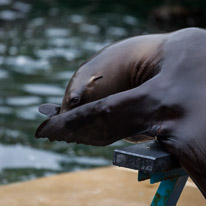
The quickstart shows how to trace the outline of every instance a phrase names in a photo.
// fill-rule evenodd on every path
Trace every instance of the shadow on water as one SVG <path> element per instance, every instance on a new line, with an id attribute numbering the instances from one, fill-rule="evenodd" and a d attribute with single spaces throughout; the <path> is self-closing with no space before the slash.
<path id="1" fill-rule="evenodd" d="M 0 144 L 0 183 L 4 184 L 12 182 L 25 180 L 45 175 L 107 165 L 111 164 L 113 150 L 127 143 L 120 141 L 109 146 L 99 148 L 74 144 L 67 144 L 63 142 L 50 142 L 46 140 L 36 140 L 33 135 L 37 126 L 45 117 L 38 113 L 37 108 L 39 104 L 47 102 L 60 104 L 63 96 L 65 87 L 71 77 L 80 64 L 97 51 L 115 41 L 135 35 L 168 31 L 188 26 L 202 26 L 202 18 L 206 14 L 200 9 L 203 1 L 197 1 L 194 8 L 194 1 L 182 1 L 184 4 L 172 5 L 164 2 L 168 1 L 134 1 L 130 0 L 125 3 L 125 1 L 65 1 L 38 0 L 34 1 L 12 0 L 0 0 Z"/>

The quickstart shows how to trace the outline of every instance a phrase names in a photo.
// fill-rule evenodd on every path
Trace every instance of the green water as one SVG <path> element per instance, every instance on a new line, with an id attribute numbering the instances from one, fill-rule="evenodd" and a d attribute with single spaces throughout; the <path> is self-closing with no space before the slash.
<path id="1" fill-rule="evenodd" d="M 120 141 L 109 146 L 105 147 L 96 147 L 73 144 L 67 144 L 63 142 L 50 142 L 47 140 L 36 140 L 34 137 L 35 130 L 40 122 L 46 118 L 37 112 L 38 105 L 48 102 L 57 104 L 61 104 L 65 88 L 72 75 L 79 65 L 90 56 L 105 46 L 110 44 L 115 41 L 140 34 L 144 34 L 158 32 L 163 32 L 171 29 L 174 25 L 159 25 L 155 23 L 151 12 L 147 9 L 152 9 L 153 1 L 138 4 L 131 0 L 126 3 L 119 1 L 112 3 L 108 1 L 51 1 L 22 1 L 2 0 L 0 3 L 0 183 L 5 184 L 18 181 L 22 181 L 42 176 L 63 172 L 72 171 L 108 165 L 112 165 L 112 155 L 114 149 L 126 145 L 125 141 Z"/>

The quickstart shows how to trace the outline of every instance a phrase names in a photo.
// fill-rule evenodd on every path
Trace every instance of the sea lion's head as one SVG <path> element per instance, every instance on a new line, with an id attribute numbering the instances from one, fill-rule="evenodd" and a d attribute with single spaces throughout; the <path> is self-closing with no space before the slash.
<path id="1" fill-rule="evenodd" d="M 130 89 L 130 85 L 129 83 L 131 79 L 128 67 L 131 66 L 126 63 L 128 61 L 122 61 L 125 55 L 123 51 L 117 48 L 115 50 L 113 45 L 103 49 L 83 63 L 74 74 L 68 84 L 66 88 L 61 107 L 59 105 L 49 104 L 44 104 L 39 106 L 39 111 L 44 114 L 50 117 L 54 116 L 60 113 L 64 113 L 74 108 L 87 103 L 106 97 L 110 95 Z"/>
<path id="2" fill-rule="evenodd" d="M 50 117 L 60 113 L 64 113 L 74 108 L 93 101 L 101 99 L 110 95 L 128 90 L 138 86 L 153 76 L 159 71 L 157 66 L 161 58 L 159 53 L 160 43 L 159 37 L 155 36 L 154 40 L 147 41 L 143 41 L 145 37 L 138 38 L 136 37 L 117 43 L 115 43 L 104 48 L 90 58 L 84 63 L 80 65 L 79 69 L 75 73 L 66 88 L 62 103 L 61 108 L 47 103 L 44 107 L 40 105 L 40 112 Z"/>
<path id="3" fill-rule="evenodd" d="M 109 47 L 104 49 L 81 65 L 78 70 L 77 70 L 68 84 L 64 95 L 61 108 L 60 113 L 66 112 L 76 107 L 105 97 L 125 90 L 130 89 L 129 81 L 130 81 L 129 71 L 126 67 L 128 66 L 124 62 L 120 61 L 121 57 L 120 53 L 114 51 Z"/>
<path id="4" fill-rule="evenodd" d="M 86 64 L 80 67 L 74 75 L 68 84 L 63 98 L 62 105 L 60 112 L 61 113 L 63 113 L 68 111 L 76 107 L 92 101 L 94 101 L 100 98 L 103 94 L 101 95 L 100 92 L 104 84 L 104 79 L 103 81 L 104 76 L 101 74 L 99 74 Z M 104 90 L 101 92 L 104 93 Z"/>

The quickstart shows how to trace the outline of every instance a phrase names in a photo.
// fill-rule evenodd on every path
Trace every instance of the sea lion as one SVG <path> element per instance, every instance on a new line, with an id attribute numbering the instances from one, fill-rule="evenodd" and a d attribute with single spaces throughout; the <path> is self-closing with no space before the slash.
<path id="1" fill-rule="evenodd" d="M 64 108 L 60 109 L 63 113 L 55 115 L 42 123 L 38 128 L 36 132 L 36 138 L 47 137 L 51 140 L 63 140 L 67 142 L 74 142 L 92 145 L 104 146 L 112 143 L 120 139 L 131 136 L 146 135 L 156 137 L 166 150 L 177 158 L 182 166 L 194 181 L 205 196 L 206 194 L 206 124 L 206 111 L 205 107 L 206 103 L 206 31 L 198 28 L 189 28 L 166 34 L 141 36 L 128 39 L 110 46 L 103 50 L 83 65 L 82 68 L 94 67 L 100 70 L 107 68 L 108 78 L 110 72 L 120 69 L 126 69 L 118 81 L 124 85 L 123 79 L 129 86 L 116 89 L 115 79 L 112 83 L 115 89 L 110 88 L 114 94 L 110 95 L 105 91 L 106 97 L 97 100 L 91 99 L 92 102 L 84 104 L 84 95 L 80 94 L 81 98 L 71 103 L 70 102 L 72 98 L 68 94 L 68 99 L 63 101 L 74 105 L 81 105 L 71 110 L 71 106 L 67 107 L 68 112 L 64 112 Z M 95 81 L 95 86 L 105 78 L 102 74 L 97 74 L 104 77 Z M 82 77 L 81 86 L 85 77 Z"/>

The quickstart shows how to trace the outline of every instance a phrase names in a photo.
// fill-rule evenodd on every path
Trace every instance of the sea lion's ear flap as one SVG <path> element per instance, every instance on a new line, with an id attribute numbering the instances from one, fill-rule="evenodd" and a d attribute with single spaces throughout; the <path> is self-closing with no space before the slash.
<path id="1" fill-rule="evenodd" d="M 97 75 L 99 76 L 93 76 L 93 81 L 95 81 L 104 77 L 101 75 Z"/>
<path id="2" fill-rule="evenodd" d="M 49 104 L 44 104 L 40 105 L 38 109 L 40 113 L 41 113 L 49 117 L 55 116 L 55 115 L 59 114 L 61 107 L 59 105 L 53 104 L 51 104 L 47 103 Z"/>
<path id="3" fill-rule="evenodd" d="M 93 83 L 102 78 L 103 78 L 103 75 L 94 75 L 89 79 L 89 83 Z"/>

